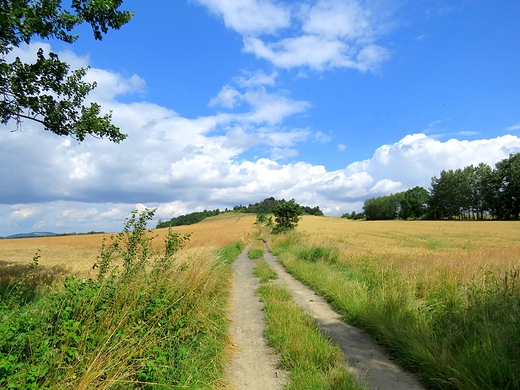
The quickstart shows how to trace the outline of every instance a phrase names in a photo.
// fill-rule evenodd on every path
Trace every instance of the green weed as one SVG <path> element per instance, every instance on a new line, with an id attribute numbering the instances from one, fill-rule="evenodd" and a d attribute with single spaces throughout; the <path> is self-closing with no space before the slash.
<path id="1" fill-rule="evenodd" d="M 248 252 L 248 255 L 250 259 L 254 260 L 262 258 L 264 254 L 264 241 L 260 239 L 256 239 L 251 245 Z"/>
<path id="2" fill-rule="evenodd" d="M 265 261 L 261 261 L 253 270 L 253 274 L 260 279 L 260 283 L 265 283 L 271 280 L 274 280 L 278 278 L 278 276 Z"/>
<path id="3" fill-rule="evenodd" d="M 264 253 L 263 250 L 257 249 L 250 249 L 248 253 L 249 258 L 253 260 L 262 258 Z"/>
<path id="4" fill-rule="evenodd" d="M 339 255 L 339 250 L 335 247 L 314 246 L 309 248 L 305 247 L 300 249 L 297 255 L 299 259 L 307 261 L 312 262 L 324 261 L 332 263 L 336 263 L 338 259 Z"/>
<path id="5" fill-rule="evenodd" d="M 426 248 L 433 250 L 440 248 L 444 245 L 442 241 L 441 240 L 431 239 L 429 240 L 428 240 L 426 244 Z"/>
<path id="6" fill-rule="evenodd" d="M 240 241 L 233 243 L 222 248 L 218 250 L 218 252 L 219 256 L 224 264 L 230 264 L 235 261 L 238 256 L 243 250 L 245 246 L 244 242 Z"/>

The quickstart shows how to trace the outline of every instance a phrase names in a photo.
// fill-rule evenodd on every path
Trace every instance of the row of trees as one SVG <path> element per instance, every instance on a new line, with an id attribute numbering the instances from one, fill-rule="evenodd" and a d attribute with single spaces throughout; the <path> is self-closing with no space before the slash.
<path id="1" fill-rule="evenodd" d="M 404 219 L 413 218 L 442 219 L 489 219 L 516 220 L 520 219 L 520 153 L 513 154 L 497 163 L 494 169 L 486 164 L 482 163 L 477 166 L 468 166 L 462 169 L 450 170 L 443 170 L 439 177 L 435 176 L 431 179 L 431 187 L 428 191 L 421 187 L 416 187 L 407 191 L 366 200 L 363 207 L 364 217 L 368 220 L 383 220 L 400 218 Z"/>
<path id="2" fill-rule="evenodd" d="M 380 197 L 368 199 L 364 202 L 363 211 L 364 217 L 368 220 L 387 220 L 399 218 L 404 219 L 414 218 L 415 219 L 423 218 L 428 213 L 428 204 L 430 197 L 428 191 L 421 187 L 417 186 L 407 191 Z M 357 214 L 355 219 L 359 219 L 359 214 Z"/>
<path id="3" fill-rule="evenodd" d="M 274 209 L 281 203 L 288 202 L 284 199 L 280 200 L 276 200 L 273 196 L 265 199 L 261 202 L 250 204 L 247 207 L 242 205 L 233 207 L 233 211 L 239 211 L 247 213 L 266 214 L 272 214 Z M 324 215 L 318 206 L 313 207 L 307 206 L 300 206 L 304 214 L 320 216 Z"/>
<path id="4" fill-rule="evenodd" d="M 471 166 L 461 169 L 440 172 L 440 177 L 433 177 L 432 181 L 429 206 L 431 216 L 436 219 L 454 218 L 467 219 L 482 219 L 490 217 L 505 220 L 518 220 L 520 216 L 520 153 L 516 153 L 497 163 L 494 170 L 486 164 L 481 163 L 477 167 Z"/>
<path id="5" fill-rule="evenodd" d="M 195 212 L 184 215 L 179 215 L 181 216 L 171 218 L 169 221 L 165 221 L 159 220 L 158 225 L 157 223 L 157 228 L 164 228 L 178 226 L 195 224 L 199 222 L 208 217 L 218 215 L 222 212 L 218 209 L 214 210 L 205 210 L 201 212 Z"/>

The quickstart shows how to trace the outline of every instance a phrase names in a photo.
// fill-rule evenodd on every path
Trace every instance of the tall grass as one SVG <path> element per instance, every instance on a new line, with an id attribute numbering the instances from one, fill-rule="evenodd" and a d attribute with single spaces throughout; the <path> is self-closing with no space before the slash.
<path id="1" fill-rule="evenodd" d="M 95 279 L 69 277 L 62 283 L 39 288 L 42 292 L 37 299 L 12 302 L 0 306 L 0 387 L 18 389 L 62 388 L 69 389 L 112 388 L 116 389 L 165 387 L 211 389 L 224 386 L 223 374 L 226 356 L 227 325 L 225 308 L 230 292 L 231 269 L 229 265 L 244 246 L 241 241 L 218 250 L 208 247 L 173 251 L 169 256 L 138 250 L 145 258 L 138 254 L 123 268 L 109 266 Z"/>
<path id="2" fill-rule="evenodd" d="M 520 276 L 518 270 L 506 267 L 502 272 L 483 269 L 463 278 L 447 266 L 443 272 L 438 263 L 431 267 L 431 275 L 416 274 L 412 262 L 404 266 L 399 266 L 401 260 L 392 261 L 392 255 L 378 257 L 375 250 L 368 257 L 365 252 L 355 255 L 346 249 L 340 251 L 340 238 L 318 237 L 311 234 L 293 233 L 271 237 L 269 244 L 273 251 L 294 275 L 326 297 L 347 321 L 366 329 L 397 358 L 402 365 L 419 374 L 425 384 L 436 389 L 520 389 Z M 427 273 L 427 267 L 423 264 L 417 266 Z"/>

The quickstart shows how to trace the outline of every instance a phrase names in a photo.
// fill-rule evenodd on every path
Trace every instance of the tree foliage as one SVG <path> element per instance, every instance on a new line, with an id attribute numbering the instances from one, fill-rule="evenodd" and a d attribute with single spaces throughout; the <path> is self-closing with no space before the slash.
<path id="1" fill-rule="evenodd" d="M 400 204 L 403 193 L 398 193 L 396 194 L 392 194 L 387 196 L 383 196 L 369 199 L 364 202 L 363 211 L 365 216 L 367 220 L 391 220 L 397 218 L 399 214 L 400 208 Z"/>
<path id="2" fill-rule="evenodd" d="M 356 213 L 356 211 L 352 211 L 351 213 L 345 213 L 340 217 L 353 220 L 364 219 L 365 219 L 365 217 L 364 213 Z"/>
<path id="3" fill-rule="evenodd" d="M 475 167 L 472 165 L 461 169 L 442 171 L 439 177 L 433 176 L 430 192 L 429 215 L 434 219 L 484 219 L 485 216 L 494 216 L 501 218 L 497 213 L 498 204 L 497 199 L 498 194 L 496 177 L 499 172 L 493 171 L 489 165 L 482 163 Z"/>
<path id="4" fill-rule="evenodd" d="M 90 24 L 95 38 L 100 41 L 109 29 L 118 29 L 132 18 L 133 12 L 119 10 L 123 0 L 72 0 L 70 6 L 62 6 L 62 0 L 0 0 L 0 123 L 7 124 L 13 119 L 19 129 L 24 119 L 35 121 L 43 125 L 44 129 L 59 135 L 71 136 L 79 141 L 83 141 L 88 134 L 100 138 L 106 137 L 116 143 L 127 138 L 121 131 L 111 123 L 111 113 L 102 114 L 100 105 L 96 103 L 84 104 L 87 95 L 96 87 L 96 83 L 88 83 L 82 80 L 88 70 L 84 68 L 71 70 L 69 64 L 60 60 L 57 54 L 51 52 L 47 54 L 40 48 L 35 62 L 25 63 L 18 57 L 11 62 L 7 62 L 7 56 L 15 47 L 32 42 L 35 38 L 44 39 L 56 39 L 68 43 L 74 43 L 79 37 L 72 32 L 75 27 L 84 23 Z"/>
<path id="5" fill-rule="evenodd" d="M 201 212 L 195 212 L 184 215 L 179 215 L 181 216 L 171 218 L 169 221 L 159 221 L 157 227 L 158 228 L 162 228 L 178 226 L 195 224 L 203 220 L 208 217 L 219 215 L 221 213 L 219 209 L 214 210 L 205 210 Z"/>
<path id="6" fill-rule="evenodd" d="M 273 230 L 274 233 L 293 229 L 297 226 L 303 211 L 300 205 L 294 201 L 296 199 L 292 199 L 289 201 L 283 201 L 279 202 L 275 208 L 273 209 L 273 213 L 275 217 L 276 226 Z"/>
<path id="7" fill-rule="evenodd" d="M 403 219 L 407 219 L 411 218 L 418 219 L 424 216 L 427 212 L 427 206 L 429 199 L 429 194 L 427 190 L 419 186 L 417 186 L 409 190 L 405 191 L 400 201 L 399 217 Z"/>
<path id="8" fill-rule="evenodd" d="M 281 202 L 285 202 L 285 199 L 277 200 L 273 197 L 270 197 L 265 199 L 261 202 L 250 204 L 247 207 L 242 205 L 238 206 L 234 206 L 233 210 L 248 213 L 254 213 L 258 214 L 261 213 L 268 214 L 273 213 L 274 208 Z M 324 215 L 319 206 L 312 207 L 308 206 L 300 206 L 304 214 L 320 216 Z"/>
<path id="9" fill-rule="evenodd" d="M 494 170 L 489 165 L 482 163 L 476 166 L 471 165 L 461 169 L 449 170 L 443 170 L 439 176 L 432 177 L 429 192 L 423 188 L 416 187 L 404 192 L 376 198 L 367 199 L 363 205 L 364 214 L 367 220 L 379 220 L 400 218 L 405 219 L 413 218 L 446 219 L 485 219 L 520 220 L 520 153 L 512 154 L 497 163 Z"/>
<path id="10" fill-rule="evenodd" d="M 494 183 L 496 192 L 495 191 L 494 203 L 497 216 L 502 219 L 511 220 L 518 220 L 520 217 L 520 153 L 508 156 L 510 157 L 501 161 L 496 164 L 495 177 Z"/>

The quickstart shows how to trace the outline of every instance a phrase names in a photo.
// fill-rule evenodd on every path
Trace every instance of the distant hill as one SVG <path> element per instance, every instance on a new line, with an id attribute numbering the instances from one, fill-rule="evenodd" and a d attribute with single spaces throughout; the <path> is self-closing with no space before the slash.
<path id="1" fill-rule="evenodd" d="M 247 207 L 242 205 L 236 206 L 231 210 L 226 209 L 222 211 L 218 209 L 214 210 L 205 210 L 201 212 L 195 212 L 177 217 L 174 217 L 168 221 L 159 221 L 156 227 L 161 228 L 171 227 L 185 225 L 189 225 L 197 223 L 208 217 L 218 215 L 224 212 L 232 211 L 239 212 L 261 214 L 259 213 L 267 214 L 272 213 L 273 210 L 279 202 L 283 202 L 286 200 L 277 200 L 273 197 L 264 199 L 261 203 L 249 204 Z M 300 206 L 305 214 L 323 216 L 323 213 L 318 206 L 313 207 L 305 206 Z"/>
<path id="2" fill-rule="evenodd" d="M 23 238 L 32 238 L 39 237 L 52 236 L 56 235 L 56 233 L 48 232 L 33 232 L 29 233 L 21 233 L 8 236 L 4 237 L 0 237 L 0 239 L 4 239 Z"/>

